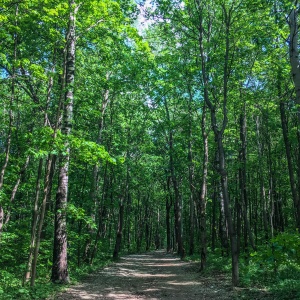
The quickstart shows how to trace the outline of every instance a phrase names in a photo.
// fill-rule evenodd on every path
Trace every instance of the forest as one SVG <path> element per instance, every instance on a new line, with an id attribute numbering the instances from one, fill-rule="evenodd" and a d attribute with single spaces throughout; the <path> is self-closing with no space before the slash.
<path id="1" fill-rule="evenodd" d="M 299 2 L 292 0 L 146 0 L 0 0 L 0 179 L 0 299 L 43 299 L 43 295 L 60 284 L 68 284 L 75 278 L 125 253 L 141 253 L 155 249 L 163 249 L 182 258 L 198 261 L 199 272 L 208 272 L 213 266 L 230 274 L 233 287 L 258 285 L 276 293 L 279 299 L 297 299 L 300 295 L 300 114 Z"/>

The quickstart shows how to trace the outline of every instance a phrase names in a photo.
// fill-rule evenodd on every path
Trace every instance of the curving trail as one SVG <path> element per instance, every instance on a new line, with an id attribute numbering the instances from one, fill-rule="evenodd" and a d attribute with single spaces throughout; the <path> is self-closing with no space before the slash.
<path id="1" fill-rule="evenodd" d="M 232 291 L 230 284 L 221 274 L 209 278 L 203 277 L 197 272 L 196 263 L 184 262 L 173 256 L 160 251 L 156 251 L 150 253 L 138 255 L 130 255 L 123 257 L 120 261 L 109 266 L 87 277 L 85 281 L 78 285 L 68 288 L 66 292 L 55 296 L 55 299 L 64 300 L 76 299 L 81 300 L 95 299 L 112 300 L 132 300 L 141 299 L 156 300 L 163 299 L 167 300 L 180 299 L 184 300 L 227 299 L 238 299 L 236 291 Z"/>

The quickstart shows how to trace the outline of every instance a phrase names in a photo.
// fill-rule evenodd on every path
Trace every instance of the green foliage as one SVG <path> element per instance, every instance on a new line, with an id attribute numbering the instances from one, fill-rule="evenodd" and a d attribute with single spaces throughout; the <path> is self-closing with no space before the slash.
<path id="1" fill-rule="evenodd" d="M 70 203 L 69 203 L 66 210 L 69 217 L 77 221 L 82 221 L 92 229 L 97 229 L 97 226 L 94 220 L 89 216 L 88 216 L 83 208 L 77 207 L 74 204 Z"/>
<path id="2" fill-rule="evenodd" d="M 300 259 L 299 261 L 300 239 L 298 233 L 280 233 L 269 241 L 266 245 L 262 246 L 255 252 L 251 253 L 250 261 L 246 264 L 242 264 L 242 281 L 244 285 L 262 287 L 267 288 L 272 294 L 276 295 L 276 299 L 295 299 L 300 296 L 300 286 L 299 282 L 300 272 Z"/>
<path id="3" fill-rule="evenodd" d="M 30 142 L 28 150 L 27 149 L 28 154 L 32 155 L 36 158 L 46 157 L 50 154 L 57 154 L 64 150 L 65 148 L 63 136 L 60 130 L 55 133 L 53 129 L 49 127 L 41 127 L 39 128 L 35 128 L 32 133 L 26 133 L 26 137 Z"/>
<path id="4" fill-rule="evenodd" d="M 97 144 L 97 143 L 73 136 L 70 137 L 70 142 L 72 154 L 76 160 L 81 161 L 79 162 L 87 163 L 91 165 L 99 164 L 100 160 L 108 161 L 109 162 L 114 164 L 116 163 L 116 159 L 112 158 L 109 154 L 104 148 L 104 146 Z"/>
<path id="5" fill-rule="evenodd" d="M 277 273 L 278 268 L 282 266 L 287 266 L 290 264 L 296 264 L 300 265 L 300 237 L 298 233 L 279 233 L 276 237 L 272 238 L 266 246 L 262 246 L 258 251 L 251 253 L 251 262 L 261 265 L 259 266 L 264 270 L 273 270 Z"/>

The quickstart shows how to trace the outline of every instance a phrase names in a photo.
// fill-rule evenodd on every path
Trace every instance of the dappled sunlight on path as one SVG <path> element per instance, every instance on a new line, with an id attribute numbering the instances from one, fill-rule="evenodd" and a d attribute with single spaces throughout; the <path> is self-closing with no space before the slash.
<path id="1" fill-rule="evenodd" d="M 214 282 L 208 284 L 196 271 L 195 264 L 184 262 L 173 256 L 162 251 L 156 251 L 150 253 L 138 255 L 130 255 L 123 257 L 120 261 L 109 266 L 91 275 L 81 284 L 68 289 L 67 292 L 57 295 L 55 299 L 76 299 L 80 300 L 89 299 L 103 299 L 110 300 L 125 299 L 129 300 L 140 299 L 147 299 L 152 300 L 165 299 L 169 300 L 174 299 L 182 300 L 195 299 L 233 299 L 230 285 L 216 278 Z"/>

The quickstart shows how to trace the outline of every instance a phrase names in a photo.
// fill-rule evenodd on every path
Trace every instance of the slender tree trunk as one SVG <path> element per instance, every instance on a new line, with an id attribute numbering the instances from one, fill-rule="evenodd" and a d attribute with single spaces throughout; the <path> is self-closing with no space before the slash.
<path id="1" fill-rule="evenodd" d="M 94 259 L 95 258 L 98 246 L 98 243 L 102 234 L 103 237 L 104 233 L 103 222 L 103 215 L 102 210 L 103 212 L 104 207 L 104 201 L 107 196 L 108 196 L 108 192 L 109 184 L 107 176 L 108 162 L 106 162 L 105 167 L 103 179 L 102 199 L 102 202 L 103 206 L 101 207 L 100 207 L 99 211 L 101 210 L 101 212 L 99 212 L 98 218 L 98 226 L 96 236 L 90 258 L 90 264 L 92 264 Z"/>
<path id="2" fill-rule="evenodd" d="M 70 149 L 69 141 L 65 141 L 65 155 L 60 155 L 59 170 L 59 177 L 58 188 L 56 197 L 55 212 L 55 229 L 54 238 L 53 261 L 51 281 L 55 283 L 68 283 L 69 279 L 67 257 L 67 245 L 66 210 L 68 193 L 69 171 Z M 67 139 L 71 132 L 73 117 L 74 88 L 75 70 L 75 52 L 76 42 L 75 25 L 76 5 L 74 0 L 69 1 L 70 16 L 67 34 L 66 63 L 66 89 L 64 111 L 64 115 L 62 127 L 62 132 Z"/>
<path id="3" fill-rule="evenodd" d="M 171 238 L 171 215 L 170 217 L 171 212 L 171 208 L 173 204 L 172 195 L 170 187 L 170 182 L 171 178 L 169 176 L 167 179 L 167 188 L 166 193 L 167 191 L 166 200 L 166 224 L 167 242 L 167 253 L 171 252 L 172 247 Z"/>
<path id="4" fill-rule="evenodd" d="M 244 103 L 243 111 L 240 116 L 240 135 L 241 147 L 239 155 L 240 165 L 239 169 L 240 187 L 240 192 L 242 205 L 241 207 L 243 215 L 244 225 L 244 248 L 246 253 L 248 253 L 248 239 L 249 239 L 252 249 L 256 251 L 256 248 L 251 230 L 249 221 L 248 216 L 248 201 L 247 184 L 246 180 L 247 176 L 246 166 L 247 162 L 246 154 L 247 142 L 247 132 L 246 127 L 247 129 L 246 116 L 246 104 Z"/>
<path id="5" fill-rule="evenodd" d="M 11 145 L 12 136 L 13 118 L 13 105 L 15 101 L 15 67 L 14 64 L 12 68 L 11 83 L 11 91 L 9 107 L 9 117 L 8 132 L 6 142 L 5 157 L 3 165 L 1 169 L 0 176 L 0 191 L 2 190 L 4 179 L 5 172 L 8 165 Z M 4 210 L 2 206 L 0 204 L 0 239 L 4 223 Z M 14 35 L 14 59 L 16 62 L 17 56 L 17 51 L 18 37 L 16 32 Z M 16 8 L 15 15 L 17 21 L 18 12 L 18 5 L 20 4 L 16 4 Z M 15 26 L 17 26 L 17 22 L 16 20 L 15 22 Z"/>
<path id="6" fill-rule="evenodd" d="M 296 220 L 298 220 L 297 227 L 299 230 L 300 223 L 299 225 L 300 218 L 297 217 L 297 209 L 299 201 L 299 196 L 297 190 L 297 186 L 294 174 L 291 151 L 291 145 L 288 136 L 288 128 L 285 110 L 285 106 L 283 101 L 280 101 L 280 107 L 281 123 L 284 141 L 287 160 L 288 166 L 289 178 L 294 206 L 296 213 Z"/>
<path id="7" fill-rule="evenodd" d="M 213 186 L 212 205 L 212 212 L 211 231 L 211 239 L 212 251 L 214 252 L 216 247 L 217 229 L 216 217 L 217 205 L 217 183 L 215 179 L 213 182 Z"/>
<path id="8" fill-rule="evenodd" d="M 218 145 L 220 161 L 219 168 L 219 172 L 221 176 L 221 180 L 222 192 L 224 200 L 224 204 L 225 214 L 227 222 L 231 246 L 232 264 L 232 278 L 233 286 L 237 286 L 239 283 L 239 275 L 238 256 L 237 241 L 231 214 L 231 211 L 229 202 L 228 183 L 228 179 L 227 172 L 225 168 L 225 156 L 222 138 L 219 134 L 218 139 Z"/>
<path id="9" fill-rule="evenodd" d="M 117 233 L 116 238 L 115 246 L 113 254 L 113 258 L 116 259 L 118 258 L 121 247 L 122 237 L 123 228 L 124 218 L 124 198 L 122 198 L 120 199 L 119 208 L 119 216 Z"/>
<path id="10" fill-rule="evenodd" d="M 12 193 L 10 199 L 10 203 L 13 203 L 15 199 L 17 192 L 23 176 L 26 171 L 29 164 L 30 158 L 31 157 L 27 156 L 25 162 L 20 171 L 18 175 L 18 177 L 13 189 L 12 188 Z M 10 219 L 11 213 L 11 209 L 9 209 L 6 214 L 5 219 L 5 220 L 4 224 L 8 224 L 8 223 Z"/>
<path id="11" fill-rule="evenodd" d="M 183 246 L 182 225 L 182 201 L 180 193 L 179 188 L 178 180 L 175 171 L 174 161 L 173 134 L 173 129 L 169 127 L 169 135 L 167 139 L 168 140 L 169 148 L 169 166 L 171 175 L 171 179 L 174 191 L 174 203 L 175 225 L 175 237 L 177 246 L 177 250 L 178 256 L 179 254 L 181 258 L 184 258 L 185 254 L 185 250 Z M 169 123 L 171 122 L 170 117 L 168 105 L 166 99 L 164 103 L 165 106 L 167 119 Z"/>
<path id="12" fill-rule="evenodd" d="M 223 119 L 221 123 L 221 128 L 218 127 L 217 115 L 216 108 L 210 100 L 208 91 L 209 83 L 209 77 L 207 73 L 206 66 L 207 57 L 204 52 L 203 39 L 204 32 L 203 15 L 199 15 L 200 20 L 199 29 L 199 44 L 202 68 L 202 74 L 204 89 L 204 99 L 210 111 L 212 128 L 214 132 L 219 159 L 218 172 L 221 178 L 221 185 L 224 202 L 224 210 L 230 239 L 232 262 L 232 282 L 233 286 L 237 286 L 239 283 L 239 275 L 238 254 L 236 234 L 231 214 L 230 203 L 228 188 L 228 176 L 225 163 L 226 161 L 224 147 L 223 135 L 228 122 L 227 109 L 228 83 L 230 74 L 229 69 L 230 34 L 229 33 L 231 21 L 232 6 L 228 11 L 224 3 L 222 5 L 224 26 L 225 28 L 225 51 L 223 75 L 223 84 L 222 109 Z"/>
<path id="13" fill-rule="evenodd" d="M 211 117 L 212 127 L 214 131 L 218 152 L 219 160 L 218 168 L 218 172 L 221 178 L 221 187 L 224 203 L 224 210 L 230 241 L 231 246 L 232 268 L 232 280 L 233 286 L 237 286 L 239 283 L 238 253 L 236 234 L 231 213 L 229 194 L 228 187 L 228 176 L 226 167 L 226 163 L 224 145 L 223 138 L 224 132 L 228 122 L 227 111 L 227 95 L 229 75 L 229 51 L 230 47 L 229 40 L 229 35 L 230 21 L 231 17 L 226 8 L 225 5 L 222 5 L 224 15 L 225 37 L 226 46 L 225 51 L 223 81 L 223 110 L 222 108 L 223 117 L 221 130 L 218 129 L 217 124 L 217 120 L 215 108 L 211 106 L 211 102 L 207 103 L 211 111 Z"/>
<path id="14" fill-rule="evenodd" d="M 192 132 L 192 120 L 193 116 L 192 107 L 192 103 L 193 97 L 190 84 L 189 82 L 187 87 L 189 96 L 188 103 L 189 120 L 188 135 L 188 162 L 189 184 L 189 194 L 190 192 L 189 199 L 189 206 L 190 210 L 189 217 L 189 255 L 193 255 L 195 246 L 194 242 L 195 216 L 195 204 L 194 193 L 195 195 L 194 186 L 194 165 L 193 161 L 192 144 L 193 139 Z"/>
<path id="15" fill-rule="evenodd" d="M 202 121 L 201 127 L 203 142 L 203 156 L 202 179 L 202 183 L 200 197 L 200 253 L 201 259 L 200 266 L 200 270 L 204 270 L 206 265 L 207 253 L 207 248 L 206 215 L 206 202 L 207 186 L 208 164 L 208 135 L 206 131 L 206 103 L 203 104 Z"/>
<path id="16" fill-rule="evenodd" d="M 151 214 L 149 206 L 149 197 L 147 197 L 147 201 L 145 205 L 145 234 L 146 246 L 145 250 L 148 251 L 149 251 L 150 247 L 150 230 Z"/>
<path id="17" fill-rule="evenodd" d="M 275 208 L 274 203 L 274 185 L 275 181 L 274 180 L 273 163 L 272 162 L 271 145 L 270 136 L 268 139 L 268 146 L 267 144 L 268 150 L 267 156 L 268 164 L 268 173 L 269 182 L 268 197 L 268 201 L 270 205 L 270 210 L 269 214 L 271 233 L 271 237 L 275 236 L 274 235 L 274 228 L 275 230 L 274 221 Z"/>
<path id="18" fill-rule="evenodd" d="M 130 172 L 129 167 L 127 164 L 126 179 L 125 188 L 124 192 L 124 196 L 121 196 L 119 204 L 119 212 L 118 227 L 116 236 L 116 240 L 113 254 L 113 258 L 116 259 L 118 258 L 121 247 L 123 233 L 124 219 L 124 210 L 125 198 L 127 203 L 130 196 L 129 189 Z M 129 143 L 130 134 L 130 130 L 127 137 Z M 127 156 L 129 156 L 129 154 L 127 151 Z"/>
<path id="19" fill-rule="evenodd" d="M 255 117 L 256 129 L 257 146 L 258 152 L 258 165 L 259 163 L 258 169 L 258 173 L 260 188 L 260 199 L 262 216 L 262 220 L 265 236 L 265 240 L 267 241 L 269 237 L 268 220 L 268 219 L 266 192 L 263 173 L 263 148 L 261 142 L 261 127 L 259 115 Z"/>
<path id="20" fill-rule="evenodd" d="M 44 182 L 43 198 L 40 209 L 40 217 L 39 215 L 37 230 L 35 238 L 35 245 L 33 253 L 33 257 L 31 271 L 31 278 L 30 285 L 33 286 L 35 285 L 36 273 L 38 256 L 39 252 L 41 237 L 42 230 L 43 228 L 46 210 L 46 205 L 51 193 L 51 189 L 53 174 L 54 176 L 53 171 L 55 163 L 55 156 L 51 155 L 48 158 L 46 165 L 45 184 Z"/>
<path id="21" fill-rule="evenodd" d="M 90 196 L 94 204 L 95 211 L 91 213 L 95 216 L 97 212 L 101 212 L 99 200 L 99 179 L 100 181 L 99 174 L 99 167 L 96 163 L 93 167 L 92 175 L 90 192 Z M 102 134 L 104 126 L 104 118 L 107 106 L 109 102 L 109 90 L 105 90 L 102 100 L 100 111 L 100 117 L 98 123 L 98 134 L 96 142 L 99 146 L 102 142 Z M 85 248 L 84 261 L 90 261 L 92 253 L 95 249 L 94 246 L 92 250 L 92 243 L 93 241 L 92 236 L 94 231 L 91 227 L 89 231 L 89 236 L 86 242 Z M 98 224 L 98 231 L 96 235 L 97 240 L 98 235 L 101 231 L 102 224 Z M 107 73 L 106 80 L 108 80 L 110 73 Z M 102 220 L 102 218 L 99 214 L 99 220 Z M 95 240 L 94 245 L 98 244 Z M 104 179 L 103 182 L 104 185 Z"/>
<path id="22" fill-rule="evenodd" d="M 189 194 L 190 199 L 189 203 L 190 207 L 189 222 L 189 229 L 190 227 L 189 236 L 189 255 L 193 255 L 194 253 L 194 246 L 195 248 L 194 241 L 194 236 L 195 216 L 195 211 L 194 192 L 193 181 L 194 175 L 194 171 L 193 164 L 191 140 L 190 139 L 188 149 L 189 169 L 189 180 L 190 196 Z"/>
<path id="23" fill-rule="evenodd" d="M 219 193 L 218 193 L 220 201 L 220 206 L 219 225 L 219 233 L 221 241 L 222 255 L 222 256 L 227 255 L 228 255 L 229 250 L 228 237 L 228 226 L 226 220 L 225 209 L 223 192 L 221 187 L 221 183 L 219 181 L 218 190 Z"/>
<path id="24" fill-rule="evenodd" d="M 297 201 L 296 206 L 296 222 L 298 230 L 300 231 L 300 198 L 299 194 L 300 184 L 300 166 L 299 168 L 300 160 L 300 71 L 299 64 L 300 66 L 299 53 L 298 40 L 299 36 L 298 15 L 298 8 L 293 8 L 290 13 L 289 17 L 290 37 L 289 50 L 291 67 L 292 71 L 292 75 L 294 83 L 296 95 L 296 100 L 295 100 L 297 108 L 297 117 L 298 125 L 297 123 L 298 151 L 298 195 L 293 195 L 294 201 Z M 292 191 L 293 193 L 294 183 L 290 183 L 293 184 Z"/>
<path id="25" fill-rule="evenodd" d="M 36 188 L 35 199 L 33 207 L 33 211 L 31 235 L 31 241 L 29 251 L 29 256 L 27 266 L 27 271 L 26 271 L 24 280 L 23 284 L 29 280 L 31 273 L 32 262 L 34 249 L 36 241 L 36 229 L 38 221 L 39 211 L 38 213 L 38 208 L 40 193 L 41 178 L 42 176 L 43 159 L 41 158 L 39 162 L 37 179 L 36 184 Z"/>

